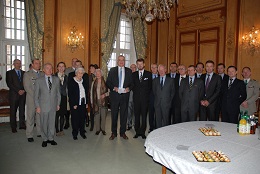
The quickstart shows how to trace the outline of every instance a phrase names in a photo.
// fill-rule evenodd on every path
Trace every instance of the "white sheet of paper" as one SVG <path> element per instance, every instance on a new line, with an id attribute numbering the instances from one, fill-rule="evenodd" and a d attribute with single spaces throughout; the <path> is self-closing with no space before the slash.
<path id="1" fill-rule="evenodd" d="M 126 93 L 126 92 L 125 88 L 118 88 L 118 93 Z"/>

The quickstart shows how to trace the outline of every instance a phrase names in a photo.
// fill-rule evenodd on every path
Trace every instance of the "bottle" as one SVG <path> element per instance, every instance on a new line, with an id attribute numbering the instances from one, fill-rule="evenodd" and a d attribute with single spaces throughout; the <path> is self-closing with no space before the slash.
<path id="1" fill-rule="evenodd" d="M 247 122 L 244 116 L 243 116 L 239 122 L 239 134 L 241 135 L 245 135 L 246 131 L 246 126 Z"/>
<path id="2" fill-rule="evenodd" d="M 240 112 L 237 125 L 237 131 L 239 134 L 239 123 L 243 115 L 243 111 L 240 111 Z"/>
<path id="3" fill-rule="evenodd" d="M 255 117 L 256 116 L 252 115 L 250 117 L 251 128 L 250 129 L 250 134 L 255 134 L 256 125 L 255 121 Z"/>
<path id="4" fill-rule="evenodd" d="M 248 135 L 250 134 L 250 130 L 251 126 L 250 122 L 250 118 L 248 114 L 248 113 L 247 109 L 244 113 L 244 118 L 246 121 L 246 127 L 245 134 Z"/>

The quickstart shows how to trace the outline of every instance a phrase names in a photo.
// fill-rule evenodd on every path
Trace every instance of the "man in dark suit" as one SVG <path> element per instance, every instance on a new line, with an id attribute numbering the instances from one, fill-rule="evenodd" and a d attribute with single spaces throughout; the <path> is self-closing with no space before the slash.
<path id="1" fill-rule="evenodd" d="M 217 103 L 221 88 L 221 77 L 212 71 L 214 71 L 214 63 L 212 60 L 208 60 L 206 63 L 206 71 L 207 73 L 202 75 L 201 78 L 203 80 L 205 87 L 205 94 L 203 98 L 203 100 L 201 100 L 200 113 L 200 121 L 206 121 L 207 119 L 210 121 L 217 121 L 220 119 L 215 115 L 215 111 Z"/>
<path id="2" fill-rule="evenodd" d="M 6 72 L 6 81 L 7 85 L 9 88 L 9 94 L 10 100 L 9 98 L 10 104 L 10 121 L 12 132 L 15 133 L 17 132 L 16 127 L 17 127 L 16 122 L 16 113 L 19 106 L 19 129 L 26 129 L 25 122 L 25 102 L 26 96 L 23 84 L 23 77 L 25 72 L 22 70 L 21 69 L 21 62 L 18 58 L 13 61 L 14 69 L 10 70 Z"/>
<path id="3" fill-rule="evenodd" d="M 107 86 L 110 90 L 111 112 L 112 120 L 112 133 L 109 139 L 112 140 L 117 136 L 117 127 L 118 117 L 119 107 L 120 109 L 120 136 L 127 140 L 128 138 L 125 133 L 126 131 L 127 113 L 129 98 L 130 91 L 133 88 L 132 73 L 131 69 L 125 67 L 125 56 L 121 55 L 117 57 L 117 62 L 118 66 L 110 69 L 107 79 L 106 84 Z"/>
<path id="4" fill-rule="evenodd" d="M 166 76 L 173 78 L 175 81 L 175 83 L 178 78 L 179 80 L 180 74 L 177 73 L 178 64 L 176 62 L 172 62 L 170 65 L 170 74 L 169 72 Z M 169 124 L 174 124 L 176 122 L 175 119 L 175 103 L 176 105 L 175 98 L 176 100 L 175 96 L 177 95 L 175 95 L 172 101 L 172 105 L 170 110 L 169 119 Z M 176 83 L 175 84 L 176 86 Z"/>
<path id="5" fill-rule="evenodd" d="M 234 66 L 229 66 L 227 70 L 229 76 L 229 80 L 223 81 L 223 84 L 221 89 L 222 97 L 222 121 L 225 122 L 238 124 L 238 118 L 240 110 L 240 106 L 246 99 L 247 98 L 246 87 L 245 83 L 243 81 L 236 78 L 237 72 L 237 68 Z"/>
<path id="6" fill-rule="evenodd" d="M 76 76 L 75 71 L 73 71 L 69 73 L 68 76 L 68 82 L 69 84 L 72 79 L 73 81 L 73 77 L 75 77 Z M 76 69 L 80 67 L 83 67 L 82 62 L 79 60 L 78 59 L 75 63 Z M 87 73 L 84 73 L 83 78 L 83 80 L 88 81 L 89 84 L 89 78 Z"/>
<path id="7" fill-rule="evenodd" d="M 174 120 L 175 125 L 177 123 L 181 123 L 181 103 L 179 94 L 179 90 L 182 80 L 189 77 L 186 74 L 187 71 L 185 66 L 183 65 L 179 65 L 178 69 L 180 76 L 179 75 L 176 79 L 175 77 L 175 94 L 173 100 L 175 102 L 174 105 L 175 109 Z"/>
<path id="8" fill-rule="evenodd" d="M 152 87 L 152 73 L 148 71 L 144 70 L 145 64 L 144 59 L 138 59 L 136 62 L 138 70 L 139 71 L 134 72 L 133 75 L 133 85 L 134 83 L 133 92 L 134 111 L 135 115 L 135 130 L 136 134 L 135 134 L 134 138 L 138 138 L 138 136 L 140 136 L 144 139 L 146 138 L 145 134 L 147 122 L 147 116 L 149 101 L 150 94 Z M 140 122 L 140 116 L 141 118 L 141 125 Z"/>
<path id="9" fill-rule="evenodd" d="M 196 78 L 200 78 L 203 73 L 204 68 L 204 64 L 202 62 L 198 62 L 196 65 L 196 72 L 195 76 Z"/>
<path id="10" fill-rule="evenodd" d="M 166 67 L 163 65 L 159 65 L 158 69 L 159 73 L 160 76 L 158 78 L 154 79 L 152 87 L 155 98 L 154 103 L 155 110 L 156 116 L 156 124 L 157 128 L 158 128 L 169 125 L 169 114 L 171 106 L 171 103 L 174 96 L 175 90 L 174 83 L 174 79 L 171 78 L 166 76 Z"/>
<path id="11" fill-rule="evenodd" d="M 155 129 L 156 128 L 155 121 L 155 115 L 154 100 L 154 95 L 152 89 L 150 93 L 149 108 L 149 133 Z M 153 79 L 152 82 L 153 84 L 154 80 L 155 79 L 158 77 L 158 67 L 156 63 L 152 63 L 154 64 L 151 64 L 151 68 L 152 78 Z"/>
<path id="12" fill-rule="evenodd" d="M 221 76 L 222 82 L 227 80 L 229 79 L 229 77 L 226 73 L 225 75 L 225 64 L 221 63 L 219 63 L 217 67 L 218 75 Z M 219 95 L 216 107 L 215 114 L 217 118 L 218 118 L 221 111 L 221 104 L 222 106 L 221 102 L 222 104 L 221 100 L 222 102 L 221 98 L 222 99 L 221 95 Z M 222 84 L 224 83 L 220 83 Z"/>
<path id="13" fill-rule="evenodd" d="M 202 80 L 198 78 L 195 77 L 195 74 L 196 70 L 194 65 L 190 65 L 188 68 L 188 73 L 189 77 L 182 80 L 181 85 L 179 89 L 179 95 L 181 103 L 181 122 L 194 121 L 196 121 L 196 117 L 199 110 L 200 102 L 202 99 L 204 95 L 204 85 Z"/>

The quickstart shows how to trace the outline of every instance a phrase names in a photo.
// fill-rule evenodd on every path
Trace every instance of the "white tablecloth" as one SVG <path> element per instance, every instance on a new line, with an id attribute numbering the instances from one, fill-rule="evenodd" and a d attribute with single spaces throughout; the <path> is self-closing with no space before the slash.
<path id="1" fill-rule="evenodd" d="M 257 129 L 255 135 L 250 135 L 242 136 L 237 133 L 237 125 L 228 123 L 205 121 L 196 121 L 194 122 L 187 122 L 168 126 L 155 130 L 148 135 L 144 145 L 146 148 L 146 152 L 157 162 L 178 174 L 231 174 L 243 174 L 241 173 L 260 174 L 260 141 L 257 136 Z M 231 162 L 197 162 L 191 151 L 203 151 L 205 150 L 220 150 L 226 154 L 230 158 Z M 198 130 L 201 127 L 213 127 L 221 132 L 221 136 L 206 136 Z"/>

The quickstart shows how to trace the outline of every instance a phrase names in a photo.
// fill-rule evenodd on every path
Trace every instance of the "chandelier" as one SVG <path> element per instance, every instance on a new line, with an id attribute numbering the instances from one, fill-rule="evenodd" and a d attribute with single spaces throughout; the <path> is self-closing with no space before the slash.
<path id="1" fill-rule="evenodd" d="M 251 30 L 242 37 L 242 48 L 246 50 L 246 52 L 252 56 L 255 56 L 253 55 L 259 53 L 260 49 L 260 45 L 259 38 L 260 40 L 258 33 L 259 35 L 259 29 L 258 29 L 253 26 Z"/>
<path id="2" fill-rule="evenodd" d="M 177 0 L 123 0 L 123 5 L 125 6 L 126 10 L 126 14 L 129 18 L 134 19 L 140 17 L 148 22 L 152 22 L 154 19 L 165 20 L 170 17 L 170 9 L 175 3 L 176 2 L 177 4 Z"/>
<path id="3" fill-rule="evenodd" d="M 74 25 L 73 28 L 72 28 L 70 33 L 67 39 L 67 47 L 70 48 L 71 52 L 75 52 L 73 51 L 77 50 L 81 48 L 84 49 L 84 45 L 83 44 L 84 38 L 81 34 L 80 32 L 78 35 L 76 27 Z"/>

